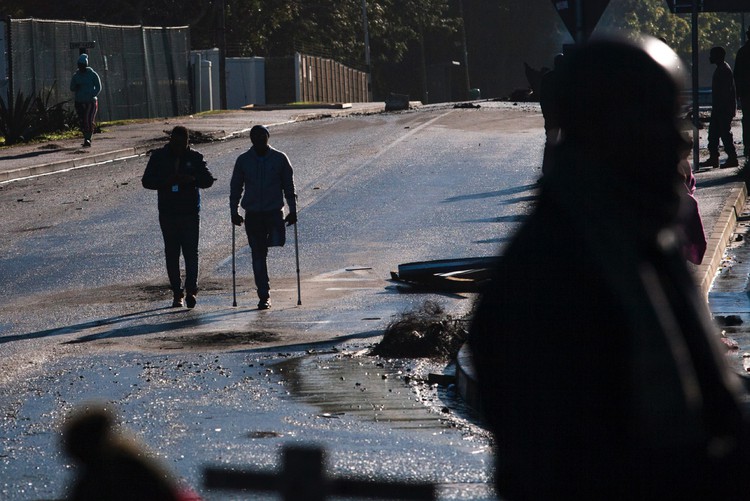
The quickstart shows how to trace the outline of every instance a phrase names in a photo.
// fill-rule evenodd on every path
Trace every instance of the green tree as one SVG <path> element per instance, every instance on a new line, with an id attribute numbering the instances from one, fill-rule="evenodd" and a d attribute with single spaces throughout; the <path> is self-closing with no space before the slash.
<path id="1" fill-rule="evenodd" d="M 692 46 L 691 19 L 690 14 L 674 14 L 669 11 L 665 0 L 613 0 L 600 22 L 600 26 L 648 34 L 662 38 L 687 62 L 691 61 Z M 737 48 L 739 41 L 740 27 L 737 14 L 715 13 L 699 13 L 699 24 L 698 37 L 700 52 L 707 51 L 712 47 L 719 45 L 725 47 L 730 53 Z"/>

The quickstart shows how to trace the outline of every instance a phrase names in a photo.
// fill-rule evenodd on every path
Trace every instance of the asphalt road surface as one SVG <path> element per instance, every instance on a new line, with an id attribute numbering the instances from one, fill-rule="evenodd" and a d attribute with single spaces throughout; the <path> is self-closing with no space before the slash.
<path id="1" fill-rule="evenodd" d="M 235 157 L 251 145 L 244 138 L 198 146 L 218 181 L 203 194 L 198 307 L 171 310 L 154 194 L 139 185 L 146 158 L 6 184 L 0 187 L 0 278 L 5 298 L 0 307 L 0 443 L 0 496 L 4 499 L 44 499 L 61 497 L 73 471 L 58 449 L 58 429 L 65 415 L 78 403 L 95 399 L 112 403 L 122 415 L 122 423 L 207 499 L 236 499 L 228 494 L 200 490 L 201 467 L 215 463 L 275 468 L 281 444 L 318 443 L 328 450 L 328 472 L 337 475 L 430 481 L 439 484 L 441 499 L 493 499 L 490 487 L 492 457 L 489 437 L 454 400 L 450 388 L 439 390 L 418 382 L 424 373 L 441 369 L 440 363 L 377 360 L 363 354 L 394 315 L 433 299 L 457 316 L 471 309 L 471 294 L 403 294 L 388 279 L 399 263 L 429 259 L 495 255 L 533 206 L 544 135 L 539 111 L 484 102 L 481 109 L 432 108 L 415 112 L 319 120 L 273 127 L 270 144 L 288 154 L 294 167 L 299 199 L 299 245 L 303 305 L 298 306 L 292 230 L 283 249 L 272 249 L 269 257 L 273 309 L 258 312 L 244 232 L 237 231 L 238 308 L 232 308 L 231 243 L 227 189 Z"/>

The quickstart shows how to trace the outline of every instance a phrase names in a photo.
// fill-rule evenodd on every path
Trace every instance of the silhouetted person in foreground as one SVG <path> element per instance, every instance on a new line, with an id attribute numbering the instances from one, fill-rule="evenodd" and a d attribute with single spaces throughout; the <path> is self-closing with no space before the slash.
<path id="1" fill-rule="evenodd" d="M 199 497 L 189 489 L 179 486 L 172 476 L 149 456 L 142 445 L 118 432 L 113 412 L 105 406 L 91 405 L 73 412 L 64 425 L 62 445 L 65 453 L 78 464 L 78 474 L 67 499 L 73 501 L 200 501 Z"/>
<path id="2" fill-rule="evenodd" d="M 732 120 L 736 113 L 737 106 L 736 99 L 736 91 L 733 72 L 725 60 L 726 52 L 723 47 L 713 47 L 710 52 L 710 63 L 717 65 L 712 78 L 712 105 L 708 136 L 708 148 L 710 156 L 706 161 L 698 163 L 702 167 L 735 167 L 739 166 L 736 150 L 733 141 L 733 135 L 731 129 Z M 723 145 L 728 158 L 724 163 L 719 164 L 719 139 Z"/>
<path id="3" fill-rule="evenodd" d="M 469 333 L 485 414 L 496 439 L 496 485 L 499 496 L 507 500 L 738 499 L 748 494 L 746 476 L 740 456 L 743 422 L 738 403 L 738 380 L 728 369 L 704 302 L 692 283 L 674 226 L 684 182 L 677 168 L 682 139 L 677 126 L 678 98 L 683 78 L 676 53 L 655 38 L 637 42 L 598 40 L 567 54 L 561 81 L 564 86 L 562 141 L 554 150 L 555 169 L 542 179 L 537 208 L 508 245 L 492 284 L 485 290 Z"/>
<path id="4" fill-rule="evenodd" d="M 551 159 L 550 151 L 561 139 L 559 100 L 557 93 L 560 91 L 558 83 L 564 56 L 561 54 L 557 54 L 554 59 L 554 65 L 553 69 L 547 72 L 542 76 L 540 86 L 540 106 L 544 119 L 544 124 L 546 137 L 543 160 L 542 173 L 545 174 L 551 169 Z"/>

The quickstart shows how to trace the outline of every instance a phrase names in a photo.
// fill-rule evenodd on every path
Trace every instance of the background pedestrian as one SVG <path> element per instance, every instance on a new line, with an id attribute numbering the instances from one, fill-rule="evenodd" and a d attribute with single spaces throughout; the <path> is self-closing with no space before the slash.
<path id="1" fill-rule="evenodd" d="M 90 147 L 94 130 L 95 121 L 98 108 L 98 95 L 101 91 L 102 87 L 99 75 L 90 67 L 87 54 L 81 54 L 78 59 L 77 63 L 78 69 L 72 77 L 70 85 L 71 92 L 74 92 L 74 104 L 80 123 L 84 138 L 83 147 Z"/>
<path id="2" fill-rule="evenodd" d="M 183 306 L 183 297 L 188 308 L 193 308 L 196 304 L 198 268 L 198 252 L 201 202 L 200 189 L 211 187 L 215 180 L 208 169 L 202 154 L 190 148 L 188 130 L 182 126 L 176 126 L 172 131 L 168 144 L 152 153 L 142 178 L 143 188 L 157 190 L 158 198 L 159 221 L 164 241 L 167 273 L 173 294 L 173 307 Z M 180 270 L 180 253 L 185 260 L 185 280 L 183 289 Z"/>
<path id="3" fill-rule="evenodd" d="M 702 167 L 722 168 L 739 166 L 736 150 L 731 129 L 731 122 L 736 113 L 736 92 L 732 70 L 725 61 L 726 53 L 725 48 L 716 46 L 710 50 L 710 62 L 716 65 L 712 80 L 712 105 L 708 136 L 708 148 L 710 156 L 706 161 L 698 163 Z M 722 143 L 728 159 L 723 163 L 719 164 L 719 139 Z"/>
<path id="4" fill-rule="evenodd" d="M 286 240 L 286 230 L 284 224 L 292 225 L 297 223 L 297 210 L 293 171 L 291 164 L 286 154 L 269 146 L 270 133 L 266 127 L 257 124 L 251 129 L 250 136 L 253 146 L 237 158 L 230 183 L 230 207 L 232 224 L 240 226 L 244 223 L 249 245 L 251 250 L 253 274 L 259 300 L 258 309 L 267 309 L 271 307 L 270 296 L 270 282 L 267 266 L 268 247 L 283 246 Z M 283 216 L 284 199 L 288 207 L 288 215 Z M 239 204 L 245 211 L 244 219 L 239 213 L 238 208 Z"/>

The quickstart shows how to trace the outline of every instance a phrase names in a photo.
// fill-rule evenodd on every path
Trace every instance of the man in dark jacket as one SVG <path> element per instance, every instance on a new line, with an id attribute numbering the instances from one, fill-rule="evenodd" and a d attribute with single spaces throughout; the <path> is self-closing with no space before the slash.
<path id="1" fill-rule="evenodd" d="M 250 136 L 253 147 L 237 158 L 230 183 L 230 207 L 232 224 L 239 226 L 244 222 L 252 257 L 253 273 L 259 299 L 258 308 L 262 310 L 270 308 L 270 285 L 267 267 L 267 259 L 268 247 L 285 245 L 285 220 L 288 225 L 296 224 L 297 220 L 296 196 L 294 182 L 293 169 L 286 154 L 269 146 L 268 142 L 270 134 L 267 128 L 257 124 L 251 130 Z M 283 217 L 284 198 L 288 206 L 289 212 L 287 216 Z M 238 213 L 238 204 L 245 210 L 245 219 Z"/>
<path id="2" fill-rule="evenodd" d="M 746 42 L 738 51 L 735 58 L 734 76 L 737 94 L 742 110 L 742 126 L 743 128 L 742 139 L 745 157 L 750 156 L 750 28 L 746 34 Z"/>
<path id="3" fill-rule="evenodd" d="M 183 297 L 188 308 L 195 308 L 197 291 L 199 230 L 200 226 L 200 188 L 210 188 L 215 180 L 208 169 L 202 155 L 189 147 L 189 137 L 187 129 L 182 126 L 177 126 L 172 130 L 169 143 L 152 153 L 142 178 L 143 188 L 158 190 L 158 199 L 159 221 L 164 240 L 167 273 L 174 296 L 172 307 L 179 307 L 183 305 Z M 183 290 L 181 278 L 179 258 L 182 252 L 185 263 L 185 281 Z"/>
<path id="4" fill-rule="evenodd" d="M 710 52 L 710 62 L 716 65 L 712 80 L 712 110 L 709 124 L 708 147 L 710 158 L 698 164 L 702 167 L 737 167 L 739 164 L 731 130 L 731 122 L 736 113 L 736 93 L 733 74 L 731 69 L 725 60 L 726 52 L 723 47 L 713 47 Z M 721 141 L 727 154 L 727 160 L 719 165 L 719 139 Z"/>
<path id="5" fill-rule="evenodd" d="M 674 226 L 683 188 L 677 167 L 684 142 L 676 125 L 682 77 L 679 59 L 669 47 L 656 39 L 594 41 L 568 54 L 561 78 L 567 90 L 561 103 L 564 138 L 553 150 L 555 168 L 542 178 L 537 206 L 504 252 L 491 285 L 484 292 L 472 324 L 469 341 L 477 371 L 484 414 L 496 439 L 496 483 L 498 495 L 507 500 L 743 499 L 747 494 L 741 443 L 745 427 L 741 413 L 738 380 L 728 368 L 706 306 L 693 285 Z"/>

